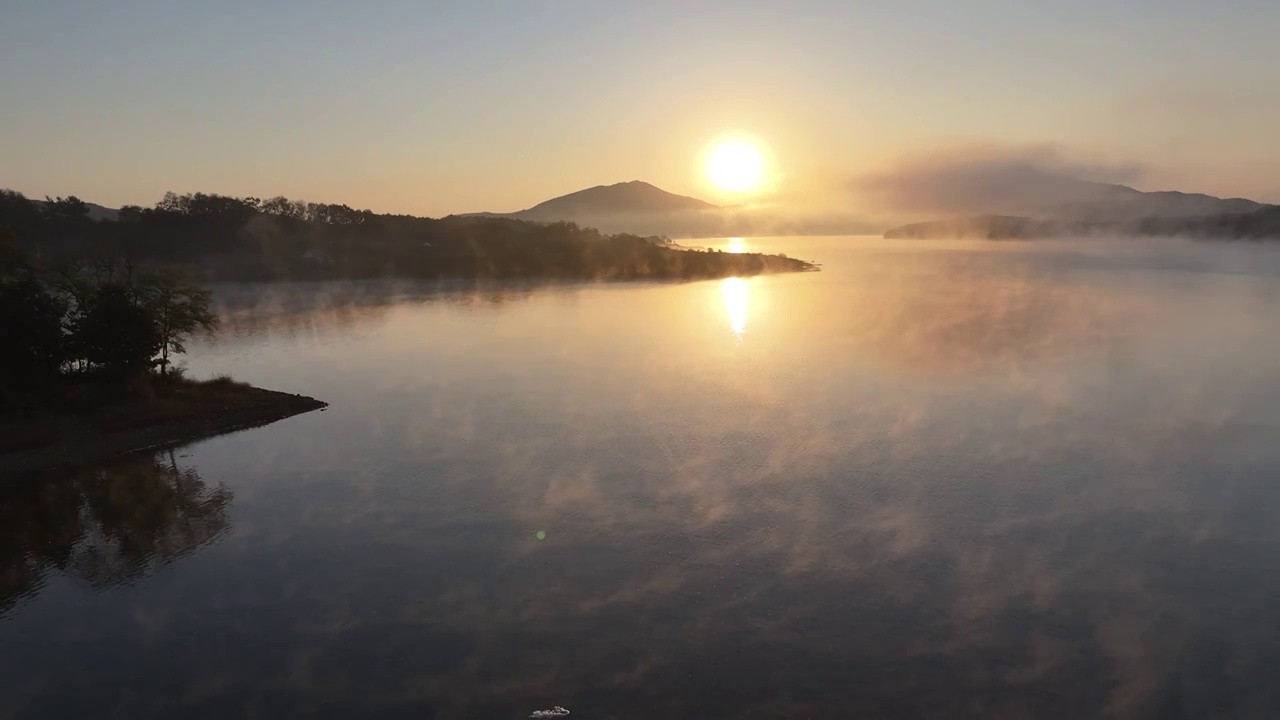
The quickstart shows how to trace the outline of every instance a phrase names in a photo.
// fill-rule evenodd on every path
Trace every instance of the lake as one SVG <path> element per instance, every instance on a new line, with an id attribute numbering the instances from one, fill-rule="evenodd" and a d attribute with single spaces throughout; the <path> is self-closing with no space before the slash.
<path id="1" fill-rule="evenodd" d="M 194 377 L 218 374 L 331 402 L 326 411 L 0 491 L 0 718 L 522 718 L 559 704 L 579 718 L 1271 718 L 1280 706 L 1280 246 L 1127 239 L 1030 242 L 898 242 L 869 238 L 769 238 L 693 243 L 782 253 L 823 263 L 823 272 L 676 284 L 438 286 L 407 282 L 220 287 L 224 331 L 215 341 L 192 342 L 186 364 Z"/>

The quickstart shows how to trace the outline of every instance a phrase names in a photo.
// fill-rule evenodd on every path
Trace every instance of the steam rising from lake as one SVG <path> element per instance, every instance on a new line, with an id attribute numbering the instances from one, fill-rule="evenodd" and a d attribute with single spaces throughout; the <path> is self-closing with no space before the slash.
<path id="1" fill-rule="evenodd" d="M 330 409 L 187 448 L 175 461 L 235 493 L 229 533 L 146 582 L 116 596 L 56 585 L 0 619 L 0 643 L 28 658 L 5 695 L 9 707 L 58 714 L 91 704 L 136 716 L 187 709 L 236 715 L 252 697 L 270 715 L 412 713 L 438 717 L 518 717 L 556 704 L 599 717 L 1146 717 L 1230 715 L 1261 718 L 1280 701 L 1273 683 L 1280 533 L 1270 515 L 1280 463 L 1280 343 L 1274 332 L 1280 289 L 1280 256 L 1267 248 L 1147 242 L 907 243 L 845 238 L 741 239 L 747 251 L 779 251 L 824 262 L 824 272 L 683 284 L 451 287 L 410 283 L 228 287 L 219 292 L 229 334 L 194 351 L 192 374 L 221 373 L 330 401 Z M 63 677 L 52 634 L 90 652 L 75 677 Z M 144 669 L 156 683 L 126 693 L 111 671 L 116 665 Z"/>

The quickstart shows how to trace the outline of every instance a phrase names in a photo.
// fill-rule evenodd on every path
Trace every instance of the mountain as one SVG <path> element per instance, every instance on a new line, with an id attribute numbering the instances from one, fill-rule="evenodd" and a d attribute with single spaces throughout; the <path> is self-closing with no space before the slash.
<path id="1" fill-rule="evenodd" d="M 610 232 L 629 232 L 643 235 L 654 234 L 680 235 L 719 222 L 720 207 L 696 198 L 674 194 L 639 180 L 589 188 L 547 200 L 527 209 L 510 213 L 474 213 L 469 216 L 506 218 L 536 222 L 572 222 Z"/>
<path id="2" fill-rule="evenodd" d="M 111 220 L 113 221 L 118 219 L 118 209 L 109 208 L 93 203 L 86 203 L 88 210 L 88 217 L 92 220 L 98 221 L 105 220 Z"/>
<path id="3" fill-rule="evenodd" d="M 975 215 L 899 226 L 884 233 L 885 238 L 963 238 L 1000 239 L 1088 235 L 1092 234 L 1183 235 L 1206 237 L 1249 238 L 1280 236 L 1276 221 L 1280 208 L 1241 198 L 1220 198 L 1204 194 L 1173 191 L 1145 192 L 1123 185 L 1092 182 L 1048 173 L 1023 173 L 1016 182 L 979 188 L 975 196 L 987 199 L 969 203 Z"/>
<path id="4" fill-rule="evenodd" d="M 883 237 L 891 239 L 1031 239 L 1057 237 L 1079 237 L 1091 235 L 1181 236 L 1208 239 L 1247 240 L 1280 240 L 1280 206 L 1261 206 L 1250 212 L 1213 214 L 1193 216 L 1151 216 L 1128 221 L 1038 219 L 1021 216 L 981 215 L 904 225 L 885 232 Z"/>
<path id="5" fill-rule="evenodd" d="M 110 208 L 90 202 L 84 202 L 87 209 L 87 216 L 90 220 L 99 221 L 106 220 L 111 221 L 118 220 L 119 209 Z M 40 200 L 31 200 L 38 207 L 43 207 L 47 202 Z"/>
<path id="6" fill-rule="evenodd" d="M 1193 237 L 1254 240 L 1265 239 L 1280 239 L 1280 206 L 1271 205 L 1246 213 L 1208 215 L 1204 216 L 1184 218 L 1149 218 L 1138 223 L 1135 233 L 1145 235 L 1187 235 Z"/>
<path id="7" fill-rule="evenodd" d="M 548 200 L 525 210 L 511 213 L 474 213 L 469 216 L 504 218 L 544 223 L 566 221 L 608 233 L 622 233 L 673 238 L 700 238 L 737 236 L 862 234 L 879 231 L 885 226 L 854 214 L 839 214 L 790 210 L 765 201 L 733 206 L 718 206 L 700 199 L 674 194 L 642 181 L 631 181 L 604 186 L 597 186 Z"/>
<path id="8" fill-rule="evenodd" d="M 1248 213 L 1264 208 L 1264 204 L 1242 198 L 1220 198 L 1204 194 L 1173 191 L 1143 192 L 1127 186 L 1074 180 L 1075 193 L 1064 195 L 1060 201 L 1043 203 L 1038 207 L 1023 208 L 1033 215 L 1065 220 L 1093 222 L 1122 222 L 1161 217 L 1189 217 Z"/>
<path id="9" fill-rule="evenodd" d="M 525 210 L 509 215 L 518 219 L 537 221 L 551 221 L 569 219 L 575 217 L 614 214 L 638 214 L 673 213 L 691 211 L 714 210 L 716 206 L 696 198 L 673 194 L 643 181 L 631 181 L 606 186 L 602 185 L 582 190 L 545 201 Z"/>
<path id="10" fill-rule="evenodd" d="M 1047 220 L 1036 220 L 1025 216 L 981 215 L 946 220 L 915 223 L 894 228 L 885 232 L 884 237 L 890 239 L 1018 239 L 1037 237 L 1049 237 L 1061 235 L 1059 222 Z"/>

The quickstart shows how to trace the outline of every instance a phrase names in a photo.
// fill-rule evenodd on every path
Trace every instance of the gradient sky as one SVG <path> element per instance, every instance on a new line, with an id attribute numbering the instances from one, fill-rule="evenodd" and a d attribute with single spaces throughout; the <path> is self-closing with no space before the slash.
<path id="1" fill-rule="evenodd" d="M 851 178 L 891 167 L 903 157 L 976 144 L 997 147 L 1051 144 L 1074 162 L 1139 167 L 1133 185 L 1280 200 L 1280 2 L 1153 0 L 1050 2 L 641 2 L 336 2 L 320 0 L 191 2 L 7 0 L 0 9 L 1 184 L 37 196 L 73 194 L 108 206 L 154 203 L 166 190 L 291 197 L 418 214 L 520 209 L 552 196 L 597 184 L 640 178 L 674 191 L 724 201 L 702 181 L 696 159 L 709 141 L 726 132 L 748 132 L 767 142 L 783 198 L 841 204 Z"/>

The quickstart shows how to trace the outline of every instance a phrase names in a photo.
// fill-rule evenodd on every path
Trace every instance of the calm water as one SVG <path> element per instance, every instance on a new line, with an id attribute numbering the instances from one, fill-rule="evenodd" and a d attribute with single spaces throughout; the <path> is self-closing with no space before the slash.
<path id="1" fill-rule="evenodd" d="M 1280 247 L 1142 241 L 1025 243 L 896 243 L 862 238 L 746 240 L 745 244 L 825 263 L 822 273 L 682 284 L 459 288 L 375 284 L 224 288 L 225 333 L 215 344 L 196 344 L 188 363 L 194 376 L 221 374 L 330 401 L 329 410 L 48 481 L 0 489 L 0 718 L 302 717 L 517 718 L 560 704 L 579 718 L 1272 718 L 1280 708 Z"/>

